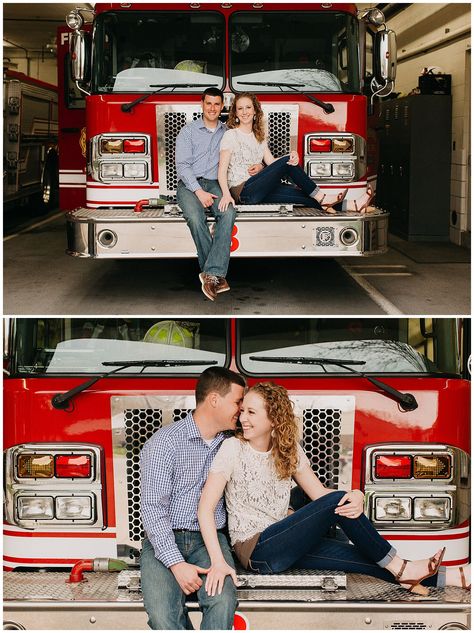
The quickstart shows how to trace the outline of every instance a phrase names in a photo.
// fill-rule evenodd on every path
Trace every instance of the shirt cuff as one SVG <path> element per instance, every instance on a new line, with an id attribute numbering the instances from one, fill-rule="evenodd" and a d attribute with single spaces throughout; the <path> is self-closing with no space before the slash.
<path id="1" fill-rule="evenodd" d="M 159 556 L 159 560 L 168 568 L 178 563 L 185 562 L 185 560 L 177 548 L 176 550 L 169 552 L 169 551 Z"/>

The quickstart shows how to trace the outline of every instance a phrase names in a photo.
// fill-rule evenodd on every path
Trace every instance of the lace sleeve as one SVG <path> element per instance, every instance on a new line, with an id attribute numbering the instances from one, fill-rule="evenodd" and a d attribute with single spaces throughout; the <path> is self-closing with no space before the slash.
<path id="1" fill-rule="evenodd" d="M 299 472 L 308 465 L 311 467 L 311 464 L 303 449 L 299 443 L 298 446 L 297 450 L 298 454 L 298 459 L 297 472 Z"/>
<path id="2" fill-rule="evenodd" d="M 232 437 L 225 440 L 214 458 L 210 468 L 210 472 L 222 473 L 227 481 L 229 481 L 234 470 L 235 458 L 238 449 L 239 439 Z"/>

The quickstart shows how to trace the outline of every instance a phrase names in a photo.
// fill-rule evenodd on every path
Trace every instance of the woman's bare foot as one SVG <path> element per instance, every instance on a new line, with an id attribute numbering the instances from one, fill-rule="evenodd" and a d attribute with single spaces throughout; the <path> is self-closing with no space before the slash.
<path id="1" fill-rule="evenodd" d="M 446 567 L 446 586 L 453 586 L 458 587 L 469 588 L 471 583 L 471 568 L 470 564 L 462 565 L 461 569 L 459 566 L 451 567 Z M 463 571 L 464 577 L 464 584 L 463 579 L 460 569 L 464 570 Z"/>

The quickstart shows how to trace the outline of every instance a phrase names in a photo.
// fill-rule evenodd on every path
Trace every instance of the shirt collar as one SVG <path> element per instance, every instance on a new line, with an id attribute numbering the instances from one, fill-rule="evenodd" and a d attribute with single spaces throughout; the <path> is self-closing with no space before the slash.
<path id="1" fill-rule="evenodd" d="M 202 439 L 202 436 L 198 427 L 194 419 L 192 411 L 190 412 L 185 420 L 186 428 L 186 432 L 189 440 L 190 439 L 198 438 Z M 225 437 L 223 432 L 218 432 L 212 441 L 212 444 L 217 440 Z"/>
<path id="2" fill-rule="evenodd" d="M 200 129 L 208 129 L 205 124 L 202 115 L 195 121 L 196 126 Z M 225 127 L 224 123 L 218 119 L 217 124 L 217 129 Z"/>

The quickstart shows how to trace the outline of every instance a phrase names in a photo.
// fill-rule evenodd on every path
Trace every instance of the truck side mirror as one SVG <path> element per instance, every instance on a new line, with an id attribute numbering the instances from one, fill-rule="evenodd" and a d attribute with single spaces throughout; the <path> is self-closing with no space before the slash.
<path id="1" fill-rule="evenodd" d="M 387 82 L 394 83 L 396 76 L 397 59 L 396 38 L 394 31 L 390 30 L 383 30 L 376 32 L 374 40 L 374 74 L 376 81 L 380 84 Z"/>
<path id="2" fill-rule="evenodd" d="M 71 33 L 70 40 L 71 77 L 75 82 L 85 83 L 89 82 L 91 75 L 91 38 L 90 33 L 80 30 L 76 30 Z"/>

